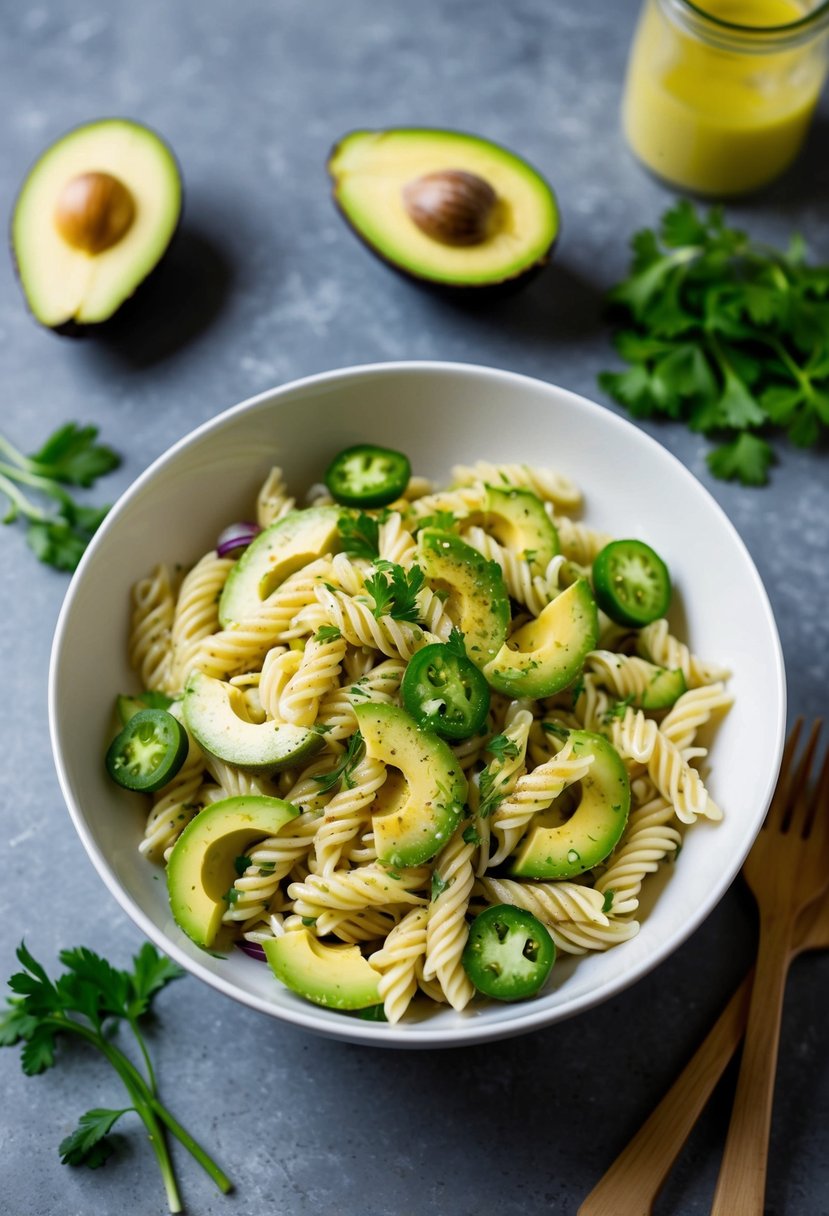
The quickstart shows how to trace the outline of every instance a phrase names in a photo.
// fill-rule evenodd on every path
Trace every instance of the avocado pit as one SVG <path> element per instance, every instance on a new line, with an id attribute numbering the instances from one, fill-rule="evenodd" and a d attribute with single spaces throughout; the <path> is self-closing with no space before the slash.
<path id="1" fill-rule="evenodd" d="M 126 234 L 134 222 L 136 211 L 133 195 L 121 180 L 107 172 L 85 172 L 69 180 L 58 197 L 54 219 L 59 233 L 70 246 L 91 256 L 97 255 L 116 245 Z"/>
<path id="2" fill-rule="evenodd" d="M 473 246 L 483 243 L 490 235 L 498 201 L 497 193 L 483 177 L 465 170 L 451 169 L 423 175 L 405 184 L 402 190 L 404 205 L 409 216 L 422 232 L 433 239 L 452 246 Z"/>

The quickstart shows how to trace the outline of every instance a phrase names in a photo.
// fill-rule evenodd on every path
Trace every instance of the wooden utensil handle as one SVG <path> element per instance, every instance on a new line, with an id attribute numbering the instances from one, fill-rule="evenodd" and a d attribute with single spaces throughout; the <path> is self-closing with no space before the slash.
<path id="1" fill-rule="evenodd" d="M 770 1125 L 783 999 L 792 941 L 793 920 L 791 916 L 770 916 L 761 921 L 760 943 L 740 1074 L 724 1153 L 710 1216 L 763 1216 Z"/>
<path id="2" fill-rule="evenodd" d="M 743 981 L 695 1054 L 656 1108 L 578 1209 L 578 1216 L 650 1216 L 653 1204 L 676 1158 L 739 1044 L 746 1023 L 753 975 L 753 971 Z"/>

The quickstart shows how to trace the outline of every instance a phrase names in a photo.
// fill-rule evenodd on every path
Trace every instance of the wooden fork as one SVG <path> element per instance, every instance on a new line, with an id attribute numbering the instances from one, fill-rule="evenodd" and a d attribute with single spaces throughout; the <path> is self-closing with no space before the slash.
<path id="1" fill-rule="evenodd" d="M 740 1042 L 747 1020 L 754 974 L 753 970 L 737 991 L 698 1050 L 657 1107 L 578 1209 L 578 1216 L 650 1216 L 654 1202 L 681 1149 Z M 788 961 L 804 950 L 829 948 L 829 899 L 822 899 L 805 908 L 797 918 Z M 780 798 L 788 808 L 791 791 L 798 792 L 791 780 L 794 754 L 802 724 L 799 719 L 787 741 L 777 790 L 768 818 L 781 812 Z M 822 805 L 829 813 L 829 750 L 809 804 L 811 814 Z M 797 774 L 800 784 L 805 785 L 819 729 L 818 723 Z"/>
<path id="2" fill-rule="evenodd" d="M 778 786 L 764 825 L 742 870 L 756 899 L 760 916 L 760 941 L 739 1080 L 712 1209 L 712 1216 L 759 1216 L 763 1215 L 770 1125 L 784 991 L 797 915 L 829 885 L 829 804 L 822 779 L 810 792 L 809 777 L 821 727 L 820 721 L 814 722 L 800 763 L 791 770 L 802 721 L 798 720 L 787 742 Z"/>

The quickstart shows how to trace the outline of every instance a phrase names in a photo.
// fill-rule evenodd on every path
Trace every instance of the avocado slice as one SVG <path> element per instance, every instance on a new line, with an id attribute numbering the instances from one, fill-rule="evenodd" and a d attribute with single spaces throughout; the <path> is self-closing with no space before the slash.
<path id="1" fill-rule="evenodd" d="M 304 762 L 324 745 L 323 736 L 316 731 L 288 723 L 278 723 L 269 720 L 258 724 L 249 722 L 234 711 L 234 701 L 240 694 L 236 688 L 197 670 L 191 673 L 183 694 L 182 710 L 185 726 L 203 750 L 218 759 L 252 772 L 271 773 Z"/>
<path id="2" fill-rule="evenodd" d="M 372 822 L 378 861 L 396 867 L 413 867 L 427 861 L 444 847 L 461 819 L 467 792 L 467 783 L 460 764 L 447 744 L 435 734 L 421 729 L 410 715 L 398 707 L 380 703 L 363 702 L 353 707 L 368 755 L 391 766 L 386 781 L 380 789 L 372 806 Z"/>
<path id="3" fill-rule="evenodd" d="M 529 697 L 540 698 L 552 695 L 571 683 L 580 673 L 587 654 L 596 647 L 598 635 L 598 616 L 595 602 L 587 580 L 580 578 L 551 601 L 538 616 L 517 630 L 484 669 L 484 674 L 494 690 L 515 698 Z"/>
<path id="4" fill-rule="evenodd" d="M 602 736 L 583 731 L 572 731 L 570 735 L 574 752 L 592 753 L 594 758 L 586 777 L 581 782 L 581 799 L 572 816 L 563 823 L 551 824 L 544 821 L 555 816 L 555 811 L 541 813 L 530 828 L 510 869 L 512 875 L 519 878 L 564 879 L 586 872 L 604 860 L 615 847 L 624 831 L 630 808 L 630 781 L 623 762 L 613 746 Z"/>
<path id="5" fill-rule="evenodd" d="M 466 651 L 471 661 L 481 668 L 500 651 L 505 642 L 510 620 L 509 598 L 501 570 L 497 563 L 490 561 L 454 534 L 433 529 L 424 529 L 419 533 L 417 563 L 423 570 L 429 583 L 448 593 L 447 610 L 463 634 Z"/>
<path id="6" fill-rule="evenodd" d="M 487 486 L 483 513 L 475 513 L 475 522 L 479 521 L 501 543 L 524 558 L 537 568 L 545 569 L 551 559 L 560 552 L 558 536 L 556 529 L 546 512 L 542 500 L 531 491 L 523 488 Z"/>
<path id="7" fill-rule="evenodd" d="M 39 158 L 25 178 L 14 208 L 11 230 L 13 250 L 23 291 L 35 319 L 50 328 L 96 324 L 108 320 L 157 265 L 173 237 L 181 213 L 182 187 L 179 170 L 171 150 L 158 135 L 136 121 L 109 119 L 79 126 L 53 143 Z"/>
<path id="8" fill-rule="evenodd" d="M 267 960 L 276 977 L 290 989 L 307 1000 L 316 1004 L 339 1010 L 356 1010 L 379 1004 L 381 1000 L 378 987 L 380 975 L 362 955 L 357 945 L 328 945 L 321 942 L 306 929 L 297 929 L 286 933 L 279 938 L 266 940 L 263 945 Z"/>
<path id="9" fill-rule="evenodd" d="M 292 574 L 326 553 L 338 551 L 340 547 L 338 522 L 344 510 L 336 507 L 315 507 L 290 511 L 259 534 L 246 549 L 228 575 L 219 602 L 219 621 L 224 629 L 250 618 L 275 589 Z"/>
<path id="10" fill-rule="evenodd" d="M 203 810 L 186 826 L 173 847 L 167 869 L 167 882 L 171 909 L 177 924 L 199 946 L 209 948 L 217 936 L 227 904 L 225 897 L 236 877 L 235 859 L 244 855 L 254 841 L 277 835 L 285 825 L 299 814 L 299 809 L 288 801 L 261 796 L 242 796 L 216 802 Z"/>
<path id="11" fill-rule="evenodd" d="M 344 137 L 332 150 L 328 163 L 335 203 L 355 233 L 379 256 L 401 272 L 417 279 L 452 287 L 482 287 L 518 280 L 547 263 L 559 231 L 559 215 L 555 195 L 543 177 L 525 161 L 502 146 L 483 138 L 451 130 L 398 128 L 386 130 L 357 130 Z"/>

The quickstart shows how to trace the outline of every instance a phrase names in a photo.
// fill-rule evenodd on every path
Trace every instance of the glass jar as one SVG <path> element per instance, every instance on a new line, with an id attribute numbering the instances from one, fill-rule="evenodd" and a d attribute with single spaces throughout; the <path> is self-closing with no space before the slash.
<path id="1" fill-rule="evenodd" d="M 646 0 L 630 53 L 623 108 L 625 136 L 636 155 L 658 176 L 679 187 L 703 195 L 725 197 L 749 192 L 771 181 L 794 159 L 803 141 L 826 74 L 829 0 L 813 6 L 791 0 L 672 0 Z"/>

